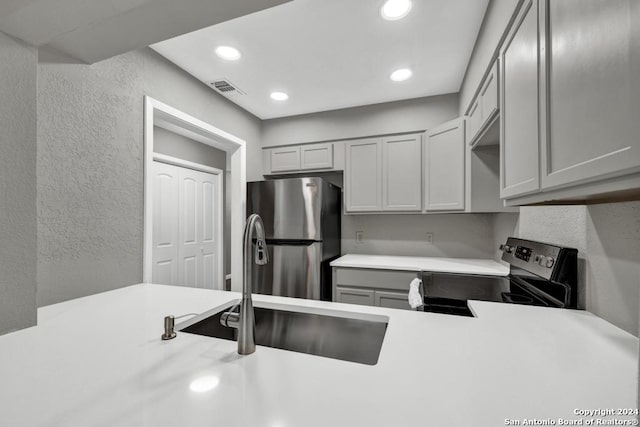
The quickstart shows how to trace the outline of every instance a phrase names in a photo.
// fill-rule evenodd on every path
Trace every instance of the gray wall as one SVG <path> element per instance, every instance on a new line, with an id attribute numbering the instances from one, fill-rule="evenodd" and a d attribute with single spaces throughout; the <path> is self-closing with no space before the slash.
<path id="1" fill-rule="evenodd" d="M 36 255 L 37 251 L 36 234 L 36 84 L 37 50 L 0 33 L 0 334 L 34 325 L 37 321 L 36 302 Z"/>
<path id="2" fill-rule="evenodd" d="M 148 95 L 237 136 L 247 141 L 247 174 L 249 179 L 261 178 L 260 135 L 260 121 L 214 92 L 149 49 L 125 54 L 93 65 L 68 64 L 42 61 L 38 67 L 38 256 L 38 305 L 44 305 L 142 282 L 143 174 L 143 96 Z"/>
<path id="3" fill-rule="evenodd" d="M 491 214 L 444 214 L 408 215 L 342 215 L 342 243 L 341 248 L 343 254 L 370 254 L 416 256 L 467 257 L 472 258 L 491 258 L 493 253 L 492 243 L 493 227 Z M 356 231 L 363 231 L 363 243 L 357 243 L 355 239 Z M 433 243 L 429 245 L 426 241 L 426 232 L 433 232 Z"/>
<path id="4" fill-rule="evenodd" d="M 263 121 L 262 146 L 268 146 L 309 142 L 346 139 L 377 135 L 425 130 L 438 124 L 457 117 L 458 99 L 457 93 L 446 95 L 371 105 Z"/>
<path id="5" fill-rule="evenodd" d="M 490 0 L 486 10 L 482 25 L 476 40 L 476 44 L 472 53 L 460 91 L 459 115 L 463 115 L 465 111 L 472 99 L 483 77 L 485 72 L 495 57 L 496 51 L 503 34 L 506 29 L 519 1 L 515 0 Z"/>
<path id="6" fill-rule="evenodd" d="M 227 190 L 230 177 L 230 171 L 227 171 L 226 158 L 227 153 L 223 151 L 159 127 L 155 125 L 154 130 L 154 152 L 167 155 L 189 161 L 216 168 L 223 171 L 223 196 L 224 204 L 223 208 L 224 212 L 223 224 L 224 232 L 224 249 L 225 275 L 229 275 L 231 270 L 230 253 L 230 195 Z"/>
<path id="7" fill-rule="evenodd" d="M 579 304 L 584 308 L 623 329 L 637 336 L 639 331 L 638 316 L 640 309 L 640 202 L 632 202 L 600 204 L 595 205 L 522 207 L 518 221 L 514 219 L 514 214 L 501 214 L 494 219 L 494 242 L 504 241 L 508 235 L 512 235 L 575 247 L 579 250 L 579 267 L 580 293 Z"/>

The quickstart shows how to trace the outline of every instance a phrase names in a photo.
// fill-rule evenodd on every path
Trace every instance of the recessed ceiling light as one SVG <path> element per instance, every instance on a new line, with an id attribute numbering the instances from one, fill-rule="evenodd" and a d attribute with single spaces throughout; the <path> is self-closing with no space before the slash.
<path id="1" fill-rule="evenodd" d="M 405 68 L 401 68 L 396 70 L 391 73 L 390 78 L 390 79 L 394 81 L 399 82 L 409 79 L 412 75 L 412 71 L 409 69 Z"/>
<path id="2" fill-rule="evenodd" d="M 382 17 L 387 20 L 396 20 L 400 19 L 404 17 L 408 14 L 412 7 L 412 0 L 387 0 L 381 8 L 380 11 Z"/>
<path id="3" fill-rule="evenodd" d="M 225 60 L 234 61 L 240 59 L 241 55 L 240 51 L 238 49 L 228 46 L 220 46 L 215 49 L 215 53 L 221 58 Z"/>
<path id="4" fill-rule="evenodd" d="M 280 101 L 284 101 L 288 99 L 289 97 L 286 93 L 282 92 L 272 92 L 270 95 L 270 96 L 273 100 Z"/>

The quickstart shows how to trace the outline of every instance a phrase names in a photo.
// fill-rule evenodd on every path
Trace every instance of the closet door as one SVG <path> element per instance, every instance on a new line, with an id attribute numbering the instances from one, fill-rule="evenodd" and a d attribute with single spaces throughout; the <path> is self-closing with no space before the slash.
<path id="1" fill-rule="evenodd" d="M 153 177 L 153 213 L 152 240 L 153 244 L 152 255 L 153 264 L 152 273 L 152 281 L 157 284 L 178 285 L 178 227 L 179 207 L 178 198 L 179 176 L 179 169 L 173 166 L 153 161 L 154 172 Z"/>
<path id="2" fill-rule="evenodd" d="M 216 226 L 217 220 L 217 215 L 221 215 L 222 210 L 218 204 L 220 187 L 218 183 L 219 176 L 179 167 L 180 171 L 179 205 L 180 207 L 178 237 L 178 268 L 179 284 L 193 287 L 217 289 L 218 273 L 221 267 L 218 262 L 217 244 L 220 237 Z"/>
<path id="3" fill-rule="evenodd" d="M 154 283 L 216 289 L 222 289 L 223 279 L 223 241 L 222 222 L 223 208 L 221 175 L 206 173 L 154 161 L 153 243 L 153 262 L 152 279 Z"/>

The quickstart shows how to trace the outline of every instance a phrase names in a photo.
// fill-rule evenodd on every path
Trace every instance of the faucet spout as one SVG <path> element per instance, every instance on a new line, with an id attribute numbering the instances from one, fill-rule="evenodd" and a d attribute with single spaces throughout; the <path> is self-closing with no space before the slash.
<path id="1" fill-rule="evenodd" d="M 232 310 L 224 314 L 221 319 L 221 323 L 225 326 L 233 327 L 238 329 L 238 353 L 245 355 L 255 352 L 255 317 L 252 302 L 252 266 L 253 262 L 258 265 L 264 265 L 268 263 L 268 253 L 265 238 L 264 225 L 260 216 L 256 214 L 251 214 L 247 220 L 244 232 L 243 248 L 244 264 L 243 289 L 239 315 Z M 252 260 L 252 254 L 251 247 L 254 234 L 256 241 L 256 249 Z"/>

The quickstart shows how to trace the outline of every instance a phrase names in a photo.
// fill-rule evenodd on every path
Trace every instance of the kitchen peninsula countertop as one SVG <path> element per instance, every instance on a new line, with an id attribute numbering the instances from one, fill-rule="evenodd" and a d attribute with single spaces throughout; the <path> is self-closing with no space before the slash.
<path id="1" fill-rule="evenodd" d="M 40 308 L 38 326 L 0 336 L 0 426 L 59 426 L 182 426 L 310 427 L 321 426 L 503 426 L 507 419 L 579 419 L 574 411 L 607 408 L 635 408 L 638 371 L 638 339 L 588 312 L 471 301 L 475 318 L 258 295 L 253 300 L 389 316 L 389 323 L 377 366 L 370 366 L 259 346 L 253 355 L 238 356 L 235 342 L 182 333 L 171 341 L 161 341 L 163 316 L 205 312 L 239 297 L 238 293 L 169 286 L 142 284 Z M 216 377 L 220 383 L 211 391 L 200 393 L 189 390 L 193 380 L 203 377 Z"/>
<path id="2" fill-rule="evenodd" d="M 442 272 L 448 273 L 481 275 L 506 276 L 509 274 L 509 266 L 490 259 L 451 258 L 439 257 L 390 256 L 384 255 L 371 255 L 349 254 L 341 257 L 329 263 L 333 267 L 396 270 Z"/>

